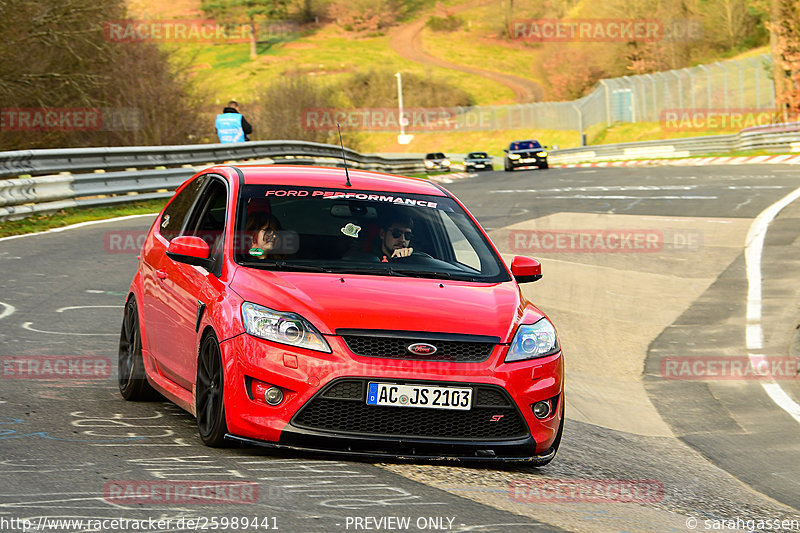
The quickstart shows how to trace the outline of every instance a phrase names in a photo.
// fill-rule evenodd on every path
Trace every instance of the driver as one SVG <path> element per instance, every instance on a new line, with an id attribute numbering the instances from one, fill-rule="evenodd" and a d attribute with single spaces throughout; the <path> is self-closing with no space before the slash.
<path id="1" fill-rule="evenodd" d="M 382 262 L 388 262 L 388 260 L 393 258 L 410 257 L 414 250 L 409 246 L 413 236 L 413 221 L 410 217 L 397 213 L 385 220 L 379 234 L 380 240 L 380 250 L 379 255 Z"/>

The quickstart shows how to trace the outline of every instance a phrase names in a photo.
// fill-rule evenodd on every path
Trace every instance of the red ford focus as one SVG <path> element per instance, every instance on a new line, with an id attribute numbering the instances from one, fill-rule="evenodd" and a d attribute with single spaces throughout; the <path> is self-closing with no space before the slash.
<path id="1" fill-rule="evenodd" d="M 151 399 L 159 393 L 196 416 L 200 437 L 210 447 L 233 441 L 277 447 L 376 456 L 517 460 L 543 464 L 552 460 L 560 443 L 564 417 L 563 360 L 555 329 L 546 316 L 523 297 L 518 285 L 542 277 L 538 261 L 516 256 L 508 268 L 479 224 L 452 194 L 430 181 L 367 172 L 325 168 L 267 166 L 217 167 L 204 170 L 183 184 L 156 220 L 145 241 L 126 303 L 119 349 L 119 388 L 126 400 Z"/>

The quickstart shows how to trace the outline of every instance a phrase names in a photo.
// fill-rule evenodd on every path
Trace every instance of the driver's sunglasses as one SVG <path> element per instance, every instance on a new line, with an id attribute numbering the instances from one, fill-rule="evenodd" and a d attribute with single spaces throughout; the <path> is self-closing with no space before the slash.
<path id="1" fill-rule="evenodd" d="M 413 237 L 413 233 L 410 231 L 405 231 L 398 229 L 391 229 L 391 234 L 393 238 L 398 239 L 402 236 L 405 240 L 410 241 Z"/>

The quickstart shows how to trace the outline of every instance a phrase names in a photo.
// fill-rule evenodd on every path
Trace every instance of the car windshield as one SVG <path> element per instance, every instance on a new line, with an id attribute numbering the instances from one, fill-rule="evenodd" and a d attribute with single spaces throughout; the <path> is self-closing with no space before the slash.
<path id="1" fill-rule="evenodd" d="M 444 159 L 445 157 L 443 153 L 430 153 L 426 155 L 426 159 Z"/>
<path id="2" fill-rule="evenodd" d="M 533 140 L 535 141 L 520 141 L 511 143 L 510 150 L 525 150 L 541 148 L 540 142 Z"/>
<path id="3" fill-rule="evenodd" d="M 386 191 L 361 191 L 262 185 L 247 185 L 242 188 L 237 217 L 238 238 L 234 239 L 234 253 L 236 262 L 244 266 L 272 270 L 283 270 L 367 274 L 389 276 L 405 276 L 487 282 L 509 281 L 510 276 L 483 233 L 458 204 L 448 197 L 409 194 Z M 407 257 L 391 258 L 395 240 L 414 251 Z"/>
<path id="4" fill-rule="evenodd" d="M 484 152 L 473 152 L 468 154 L 468 158 L 471 159 L 479 159 L 488 158 L 488 155 Z"/>

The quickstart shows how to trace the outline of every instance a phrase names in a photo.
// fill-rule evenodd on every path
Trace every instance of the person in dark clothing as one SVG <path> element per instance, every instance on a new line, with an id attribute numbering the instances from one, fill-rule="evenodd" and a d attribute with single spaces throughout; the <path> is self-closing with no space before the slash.
<path id="1" fill-rule="evenodd" d="M 217 116 L 215 124 L 220 143 L 231 143 L 249 141 L 249 136 L 252 132 L 252 127 L 238 109 L 238 103 L 232 100 L 227 104 L 222 113 Z"/>

